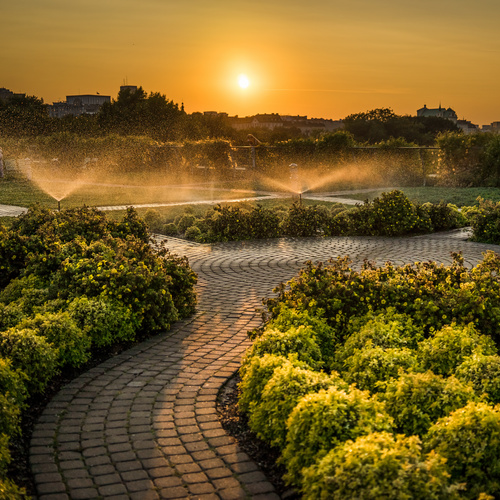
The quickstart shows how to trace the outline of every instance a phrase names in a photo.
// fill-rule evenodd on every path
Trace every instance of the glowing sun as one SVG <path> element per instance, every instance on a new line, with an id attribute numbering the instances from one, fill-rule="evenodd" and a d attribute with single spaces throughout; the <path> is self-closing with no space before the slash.
<path id="1" fill-rule="evenodd" d="M 243 74 L 240 74 L 238 78 L 238 83 L 240 87 L 240 88 L 245 89 L 249 87 L 250 83 L 249 79 L 248 79 L 247 75 Z"/>

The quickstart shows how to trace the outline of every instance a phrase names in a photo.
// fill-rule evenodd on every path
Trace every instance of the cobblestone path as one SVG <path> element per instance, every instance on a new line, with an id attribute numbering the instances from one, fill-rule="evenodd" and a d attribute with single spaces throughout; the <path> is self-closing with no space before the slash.
<path id="1" fill-rule="evenodd" d="M 221 386 L 238 368 L 242 354 L 249 345 L 246 332 L 260 324 L 260 316 L 256 311 L 263 297 L 270 296 L 275 285 L 292 278 L 306 260 L 325 261 L 330 257 L 349 255 L 356 266 L 366 258 L 381 264 L 388 260 L 397 264 L 431 260 L 449 264 L 451 251 L 462 251 L 468 265 L 473 266 L 487 249 L 499 250 L 497 246 L 465 242 L 466 232 L 457 232 L 403 239 L 370 238 L 285 239 L 212 245 L 200 245 L 170 238 L 167 245 L 174 253 L 188 256 L 191 265 L 199 276 L 198 290 L 199 306 L 193 317 L 175 324 L 171 330 L 114 357 L 87 372 L 64 387 L 47 406 L 35 427 L 31 443 L 30 458 L 39 500 L 88 499 L 100 498 L 141 500 L 178 498 L 207 499 L 276 499 L 280 498 L 258 467 L 221 428 L 216 411 L 216 396 Z"/>

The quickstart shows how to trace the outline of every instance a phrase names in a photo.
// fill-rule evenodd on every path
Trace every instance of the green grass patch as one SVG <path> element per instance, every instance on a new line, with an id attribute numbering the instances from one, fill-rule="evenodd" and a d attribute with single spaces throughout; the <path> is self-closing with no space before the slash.
<path id="1" fill-rule="evenodd" d="M 445 202 L 454 204 L 458 206 L 468 206 L 477 205 L 477 197 L 490 200 L 495 202 L 500 201 L 500 188 L 485 187 L 463 188 L 431 187 L 409 187 L 407 188 L 400 188 L 413 203 L 424 203 L 428 202 L 435 203 Z M 382 194 L 386 190 L 381 189 L 368 192 L 350 194 L 343 196 L 362 201 L 366 200 L 371 201 Z M 332 200 L 336 199 L 332 196 Z"/>

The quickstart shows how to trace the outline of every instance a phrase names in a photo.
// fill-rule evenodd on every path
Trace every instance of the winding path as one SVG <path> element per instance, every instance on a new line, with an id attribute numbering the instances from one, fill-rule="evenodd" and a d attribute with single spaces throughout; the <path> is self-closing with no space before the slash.
<path id="1" fill-rule="evenodd" d="M 46 408 L 35 427 L 31 442 L 30 460 L 39 500 L 88 499 L 98 498 L 139 500 L 180 498 L 205 499 L 279 499 L 278 495 L 259 468 L 222 429 L 216 411 L 216 396 L 223 383 L 238 369 L 243 352 L 249 345 L 247 331 L 259 325 L 261 320 L 256 308 L 260 307 L 262 298 L 270 295 L 274 286 L 291 278 L 306 260 L 325 261 L 329 258 L 348 254 L 357 266 L 366 258 L 382 264 L 389 259 L 396 264 L 432 260 L 449 263 L 451 251 L 462 251 L 468 265 L 473 266 L 487 249 L 498 250 L 497 246 L 466 242 L 466 232 L 459 231 L 437 235 L 398 239 L 376 238 L 283 239 L 210 245 L 201 245 L 169 238 L 167 246 L 175 253 L 188 256 L 191 265 L 199 276 L 198 290 L 199 304 L 197 312 L 193 317 L 175 324 L 171 330 L 112 358 L 71 382 L 56 395 Z"/>

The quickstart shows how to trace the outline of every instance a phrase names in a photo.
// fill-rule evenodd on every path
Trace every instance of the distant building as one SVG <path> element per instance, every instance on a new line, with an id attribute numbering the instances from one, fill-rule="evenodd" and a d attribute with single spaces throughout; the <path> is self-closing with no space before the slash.
<path id="1" fill-rule="evenodd" d="M 25 97 L 26 94 L 22 93 L 15 93 L 5 88 L 0 88 L 0 100 L 5 101 L 9 100 L 13 97 Z"/>
<path id="2" fill-rule="evenodd" d="M 137 86 L 129 85 L 122 85 L 124 86 L 120 86 L 120 91 L 124 91 L 127 90 L 132 94 L 136 92 L 138 88 Z"/>
<path id="3" fill-rule="evenodd" d="M 417 116 L 428 117 L 438 117 L 445 118 L 451 120 L 456 123 L 458 118 L 456 112 L 451 108 L 442 108 L 441 105 L 437 108 L 428 108 L 425 104 L 424 107 L 417 110 Z"/>
<path id="4" fill-rule="evenodd" d="M 465 134 L 469 134 L 474 133 L 480 131 L 480 129 L 478 125 L 474 124 L 471 122 L 464 119 L 460 120 L 457 120 L 456 124 Z"/>
<path id="5" fill-rule="evenodd" d="M 308 135 L 316 131 L 323 132 L 331 132 L 343 128 L 343 124 L 341 120 L 336 120 L 316 118 L 310 119 L 306 116 L 299 115 L 295 116 L 289 115 L 280 115 L 276 113 L 274 114 L 258 114 L 253 116 L 241 118 L 237 116 L 232 117 L 228 117 L 228 122 L 234 129 L 241 130 L 256 129 L 261 128 L 271 130 L 286 128 L 298 128 L 304 134 Z"/>
<path id="6" fill-rule="evenodd" d="M 98 95 L 74 95 L 66 96 L 66 101 L 62 102 L 56 102 L 48 106 L 49 115 L 52 117 L 59 118 L 70 115 L 75 116 L 79 116 L 83 114 L 96 114 L 104 103 L 111 101 L 111 97 L 97 94 Z"/>

